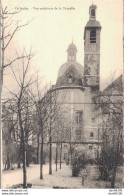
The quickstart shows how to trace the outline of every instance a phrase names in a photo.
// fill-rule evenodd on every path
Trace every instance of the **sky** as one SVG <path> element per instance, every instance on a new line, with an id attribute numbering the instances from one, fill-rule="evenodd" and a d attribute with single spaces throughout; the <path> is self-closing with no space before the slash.
<path id="1" fill-rule="evenodd" d="M 55 84 L 60 66 L 67 61 L 67 50 L 68 46 L 72 41 L 72 39 L 78 50 L 77 55 L 77 60 L 80 64 L 84 65 L 84 42 L 83 38 L 84 34 L 84 29 L 86 24 L 89 19 L 89 6 L 93 3 L 97 5 L 97 9 L 96 18 L 100 23 L 102 27 L 101 34 L 100 66 L 100 72 L 101 88 L 103 88 L 107 85 L 107 81 L 110 79 L 111 75 L 115 74 L 115 78 L 122 73 L 123 59 L 123 46 L 122 42 L 123 32 L 123 0 L 56 0 L 10 0 L 3 0 L 3 5 L 16 10 L 22 10 L 18 16 L 15 16 L 14 21 L 18 20 L 22 23 L 31 22 L 29 24 L 16 33 L 16 35 L 10 45 L 8 56 L 15 55 L 13 54 L 17 48 L 21 51 L 25 47 L 28 51 L 31 47 L 36 53 L 32 61 L 32 70 L 39 69 L 39 71 L 45 78 L 47 82 L 51 81 L 53 85 Z M 10 77 L 6 76 L 5 78 L 7 82 L 12 83 L 8 81 L 10 81 Z"/>

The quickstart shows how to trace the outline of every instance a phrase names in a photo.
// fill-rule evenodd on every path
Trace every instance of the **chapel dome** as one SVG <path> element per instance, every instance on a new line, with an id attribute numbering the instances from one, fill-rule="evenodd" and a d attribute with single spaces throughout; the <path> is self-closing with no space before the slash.
<path id="1" fill-rule="evenodd" d="M 65 73 L 71 65 L 73 65 L 79 74 L 83 77 L 83 72 L 84 74 L 83 70 L 84 72 L 83 66 L 79 63 L 75 61 L 76 62 L 72 61 L 74 62 L 69 61 L 71 62 L 67 62 L 60 66 L 58 73 L 58 78 L 65 74 Z"/>
<path id="2" fill-rule="evenodd" d="M 74 43 L 72 43 L 68 46 L 67 53 L 68 51 L 67 62 L 60 66 L 62 67 L 59 68 L 57 81 L 56 85 L 59 86 L 74 85 L 78 85 L 82 86 L 82 82 L 83 78 L 84 70 L 82 65 L 76 61 L 76 58 L 77 48 Z"/>

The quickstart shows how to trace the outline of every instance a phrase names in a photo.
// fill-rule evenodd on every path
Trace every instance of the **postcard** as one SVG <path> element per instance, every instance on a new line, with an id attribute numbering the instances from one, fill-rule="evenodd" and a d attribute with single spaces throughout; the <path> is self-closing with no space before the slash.
<path id="1" fill-rule="evenodd" d="M 60 193 L 62 189 L 81 189 L 84 194 L 87 188 L 89 194 L 91 190 L 96 190 L 109 189 L 109 194 L 114 192 L 117 194 L 122 193 L 123 183 L 123 74 L 123 0 L 29 0 L 15 0 L 11 1 L 7 0 L 1 2 L 1 103 L 1 189 L 6 190 L 20 190 L 28 190 L 33 193 L 32 189 L 38 189 L 40 191 L 44 189 L 59 189 Z"/>

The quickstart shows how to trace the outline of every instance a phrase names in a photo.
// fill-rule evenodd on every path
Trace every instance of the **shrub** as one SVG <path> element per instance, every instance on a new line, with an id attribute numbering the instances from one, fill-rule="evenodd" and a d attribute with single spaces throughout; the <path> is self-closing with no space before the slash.
<path id="1" fill-rule="evenodd" d="M 29 167 L 30 163 L 33 162 L 34 159 L 33 158 L 34 148 L 30 145 L 27 146 L 26 157 L 26 166 Z"/>
<path id="2" fill-rule="evenodd" d="M 74 177 L 78 177 L 79 174 L 81 169 L 84 168 L 85 168 L 86 162 L 85 155 L 80 152 L 76 151 L 74 151 L 72 158 L 72 176 Z"/>

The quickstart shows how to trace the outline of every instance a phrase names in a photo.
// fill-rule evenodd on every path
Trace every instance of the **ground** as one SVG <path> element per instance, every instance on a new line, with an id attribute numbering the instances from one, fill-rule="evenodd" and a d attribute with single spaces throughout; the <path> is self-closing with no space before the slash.
<path id="1" fill-rule="evenodd" d="M 64 164 L 61 170 L 59 168 L 57 172 L 55 170 L 53 171 L 53 175 L 45 175 L 43 180 L 38 179 L 33 181 L 32 182 L 33 185 L 32 188 L 65 188 L 74 189 L 91 188 L 110 188 L 110 182 L 103 182 L 103 181 L 98 179 L 98 171 L 96 166 L 88 166 L 87 169 L 87 176 L 84 181 L 84 185 L 82 185 L 82 178 L 81 174 L 79 177 L 72 177 L 72 174 L 71 167 Z M 122 176 L 124 175 L 120 173 L 122 173 L 121 170 L 118 170 L 118 172 L 116 182 L 116 187 L 118 188 L 122 188 L 122 177 L 119 179 L 120 176 Z M 83 171 L 82 175 L 84 173 Z"/>
<path id="2" fill-rule="evenodd" d="M 22 169 L 16 169 L 14 170 L 9 170 L 3 171 L 2 178 L 2 188 L 8 188 L 12 186 L 13 185 L 22 183 L 23 174 Z M 30 182 L 33 180 L 38 179 L 40 174 L 40 166 L 35 164 L 36 165 L 32 164 L 31 163 L 30 167 L 27 168 L 27 181 Z M 48 165 L 44 165 L 43 174 L 45 174 L 43 175 L 48 174 Z M 53 165 L 53 170 L 55 170 L 55 165 Z"/>
<path id="3" fill-rule="evenodd" d="M 44 169 L 43 174 L 44 172 L 44 177 L 41 181 L 39 178 L 39 165 L 31 165 L 27 170 L 27 176 L 28 182 L 32 183 L 32 188 L 38 189 L 55 188 L 66 188 L 73 189 L 92 188 L 110 188 L 110 182 L 102 182 L 104 181 L 98 179 L 98 170 L 96 166 L 90 166 L 92 165 L 87 166 L 87 170 L 86 172 L 84 171 L 81 173 L 83 174 L 78 177 L 72 177 L 71 167 L 69 165 L 63 164 L 62 164 L 62 168 L 61 170 L 58 166 L 58 169 L 56 173 L 55 166 L 54 164 L 53 167 L 53 174 L 51 175 L 48 174 L 48 170 L 49 166 L 48 165 L 44 165 Z M 17 170 L 12 171 L 5 171 L 3 174 L 3 179 L 4 183 L 3 184 L 3 188 L 11 187 L 12 185 L 17 184 L 22 182 L 22 170 Z M 119 167 L 118 170 L 116 180 L 116 188 L 122 188 L 122 182 L 123 174 L 122 167 Z M 82 186 L 82 175 L 83 175 L 85 174 L 86 178 L 85 176 L 84 184 Z"/>

